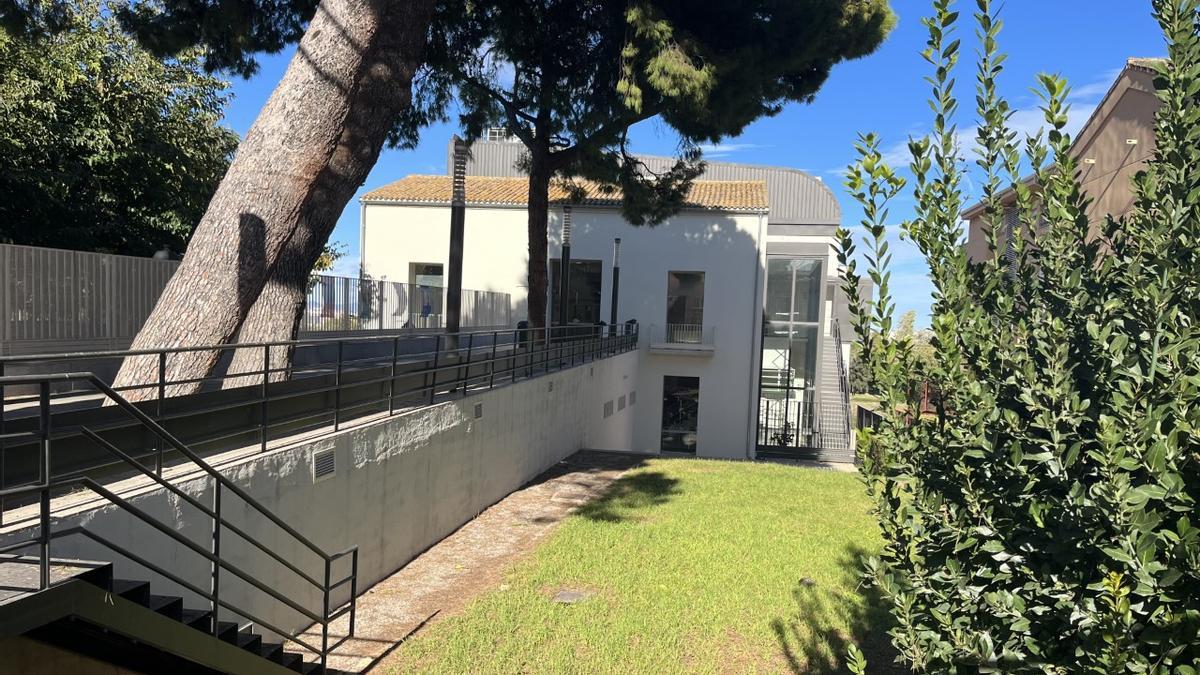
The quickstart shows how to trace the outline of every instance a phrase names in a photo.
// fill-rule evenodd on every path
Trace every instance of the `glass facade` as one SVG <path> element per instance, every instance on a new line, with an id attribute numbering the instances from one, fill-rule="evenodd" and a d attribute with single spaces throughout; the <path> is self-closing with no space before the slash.
<path id="1" fill-rule="evenodd" d="M 813 427 L 815 391 L 821 334 L 820 325 L 825 259 L 769 257 L 767 264 L 766 303 L 764 307 L 758 429 L 758 445 L 763 446 L 803 446 L 809 442 Z"/>

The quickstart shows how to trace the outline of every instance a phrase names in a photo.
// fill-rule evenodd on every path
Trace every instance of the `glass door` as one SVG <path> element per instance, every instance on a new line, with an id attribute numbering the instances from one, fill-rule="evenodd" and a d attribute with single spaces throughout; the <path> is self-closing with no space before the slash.
<path id="1" fill-rule="evenodd" d="M 665 376 L 663 386 L 663 397 L 661 439 L 661 451 L 695 453 L 697 442 L 699 387 L 699 377 Z"/>

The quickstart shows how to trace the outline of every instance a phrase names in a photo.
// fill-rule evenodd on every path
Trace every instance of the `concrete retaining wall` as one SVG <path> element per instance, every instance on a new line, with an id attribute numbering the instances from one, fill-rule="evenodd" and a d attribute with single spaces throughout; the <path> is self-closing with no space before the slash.
<path id="1" fill-rule="evenodd" d="M 485 509 L 563 458 L 582 448 L 629 449 L 632 445 L 632 407 L 605 416 L 604 403 L 628 392 L 635 382 L 639 353 L 631 352 L 344 431 L 312 442 L 232 461 L 218 467 L 257 500 L 328 552 L 359 545 L 359 592 L 393 572 Z M 114 506 L 107 506 L 56 519 L 55 531 L 78 524 L 180 575 L 201 588 L 209 588 L 210 567 L 206 560 Z M 322 597 L 294 574 L 227 531 L 220 545 L 231 562 L 318 614 Z M 319 558 L 226 491 L 221 508 L 227 519 L 267 543 L 273 550 L 320 581 L 325 572 Z M 154 486 L 144 487 L 132 502 L 208 549 L 212 523 L 192 506 Z M 296 612 L 225 571 L 221 572 L 221 597 L 269 622 L 293 631 L 309 623 Z M 111 561 L 118 556 L 86 539 L 76 537 L 54 542 L 52 556 Z M 312 455 L 332 449 L 336 460 L 336 474 L 313 482 Z M 209 505 L 214 492 L 208 478 L 192 478 L 174 483 Z M 118 575 L 137 579 L 154 576 L 140 566 L 118 558 Z M 0 544 L 36 534 L 36 526 L 4 532 Z M 189 594 L 161 578 L 155 580 L 155 592 Z M 331 576 L 335 581 L 349 573 L 348 558 L 335 565 Z M 334 606 L 348 599 L 348 585 L 334 598 Z M 204 601 L 191 597 L 191 607 L 204 607 Z"/>

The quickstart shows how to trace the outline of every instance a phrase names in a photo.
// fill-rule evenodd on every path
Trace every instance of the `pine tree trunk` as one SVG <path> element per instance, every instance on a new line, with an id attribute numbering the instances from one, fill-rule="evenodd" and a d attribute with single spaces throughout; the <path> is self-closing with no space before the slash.
<path id="1" fill-rule="evenodd" d="M 251 343 L 285 341 L 295 339 L 304 310 L 311 272 L 345 205 L 364 181 L 377 160 L 386 136 L 398 112 L 411 103 L 411 84 L 424 42 L 424 28 L 432 1 L 402 3 L 409 16 L 396 20 L 388 16 L 383 23 L 397 27 L 381 34 L 366 59 L 363 74 L 355 90 L 346 124 L 333 157 L 319 178 L 317 188 L 306 202 L 299 224 L 271 271 L 266 283 L 238 332 L 238 343 Z M 263 348 L 237 349 L 228 373 L 261 372 L 264 362 Z M 293 354 L 290 348 L 270 349 L 271 382 L 284 379 Z M 228 378 L 222 385 L 226 388 L 261 383 L 261 376 Z"/>
<path id="2" fill-rule="evenodd" d="M 547 236 L 549 208 L 548 199 L 549 185 L 553 172 L 548 151 L 540 148 L 531 148 L 530 159 L 528 202 L 528 242 L 527 297 L 528 317 L 531 328 L 546 327 L 548 273 L 547 272 L 548 240 Z"/>
<path id="3" fill-rule="evenodd" d="M 132 345 L 133 350 L 226 344 L 238 332 L 294 233 L 311 221 L 313 239 L 329 233 L 321 229 L 327 213 L 339 214 L 374 162 L 395 116 L 408 101 L 412 67 L 420 62 L 432 1 L 428 0 L 322 0 L 286 72 L 244 140 L 190 242 L 186 256 Z M 407 76 L 389 86 L 404 90 L 404 97 L 394 97 L 382 87 L 366 91 L 360 86 L 376 66 L 381 42 L 400 52 Z M 210 373 L 220 354 L 207 350 L 174 354 L 167 358 L 167 381 L 202 378 Z M 116 379 L 117 386 L 145 385 L 158 381 L 157 359 L 153 356 L 126 358 Z M 393 100 L 393 116 L 374 116 L 353 132 L 349 126 L 353 106 L 376 97 Z M 169 395 L 192 393 L 200 383 L 181 383 L 166 388 Z M 137 400 L 154 396 L 155 387 L 125 391 L 129 398 Z"/>

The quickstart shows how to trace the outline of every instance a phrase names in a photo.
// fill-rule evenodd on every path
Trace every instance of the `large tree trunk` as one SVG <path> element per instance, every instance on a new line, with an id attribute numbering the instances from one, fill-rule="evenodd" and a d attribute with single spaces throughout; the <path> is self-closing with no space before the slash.
<path id="1" fill-rule="evenodd" d="M 548 149 L 530 147 L 530 161 L 527 216 L 528 241 L 527 298 L 528 317 L 531 328 L 546 327 L 547 296 L 548 218 L 549 214 L 548 191 L 553 172 Z"/>
<path id="2" fill-rule="evenodd" d="M 409 77 L 392 85 L 405 90 L 403 98 L 380 91 L 363 92 L 361 86 L 369 71 L 381 66 L 375 58 L 382 40 L 405 53 L 405 64 L 419 63 L 432 0 L 323 0 L 280 82 L 246 136 L 190 242 L 187 254 L 131 347 L 138 350 L 216 345 L 228 342 L 239 330 L 292 237 L 309 219 L 317 229 L 325 218 L 320 212 L 340 213 L 374 161 L 395 116 L 408 101 Z M 167 381 L 194 380 L 208 375 L 220 356 L 215 350 L 171 354 L 166 361 Z M 145 356 L 126 358 L 116 379 L 117 386 L 147 385 L 158 381 L 158 358 Z M 353 133 L 347 133 L 353 105 L 370 96 L 390 99 L 396 108 Z M 167 387 L 170 396 L 197 391 L 199 382 L 184 382 Z M 126 391 L 128 397 L 136 400 L 154 396 L 154 387 Z M 307 237 L 321 237 L 316 228 Z M 401 70 L 411 76 L 411 65 Z"/>
<path id="3" fill-rule="evenodd" d="M 319 177 L 312 195 L 305 202 L 298 226 L 281 253 L 257 299 L 245 319 L 238 334 L 238 343 L 284 342 L 295 338 L 304 309 L 311 272 L 345 205 L 376 163 L 386 136 L 398 113 L 411 103 L 411 82 L 420 61 L 432 0 L 401 1 L 392 0 L 392 13 L 384 17 L 383 24 L 394 27 L 380 35 L 365 59 L 363 73 L 354 90 L 348 117 L 334 154 Z M 246 373 L 264 369 L 264 348 L 245 348 L 236 351 L 228 373 Z M 269 349 L 269 362 L 272 382 L 284 379 L 294 350 L 288 348 Z M 225 379 L 225 388 L 261 383 L 262 375 Z"/>

